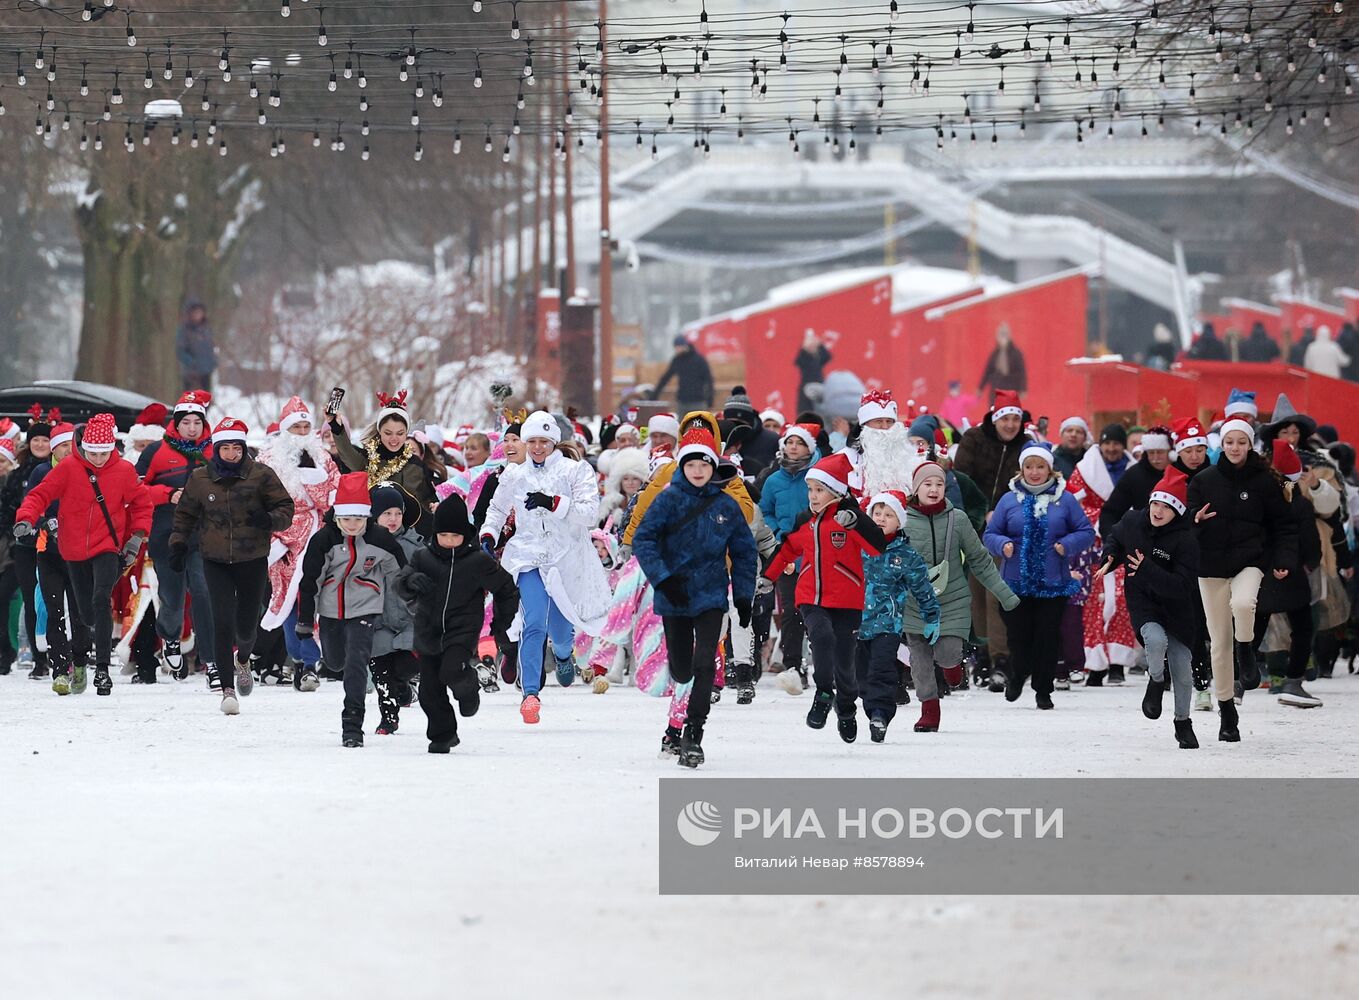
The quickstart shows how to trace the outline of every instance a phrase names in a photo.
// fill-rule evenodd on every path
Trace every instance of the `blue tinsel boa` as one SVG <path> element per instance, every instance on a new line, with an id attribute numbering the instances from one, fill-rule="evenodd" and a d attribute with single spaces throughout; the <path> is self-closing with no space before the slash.
<path id="1" fill-rule="evenodd" d="M 1060 502 L 1060 492 L 1038 496 L 1020 489 L 1022 496 L 1020 501 L 1024 517 L 1024 530 L 1020 545 L 1021 586 L 1024 596 L 1049 598 L 1072 596 L 1079 587 L 1079 581 L 1068 576 L 1065 583 L 1057 587 L 1050 586 L 1046 580 L 1045 565 L 1049 548 L 1047 522 L 1050 508 Z M 1059 492 L 1062 486 L 1060 479 L 1055 485 Z M 1040 507 L 1040 498 L 1044 500 Z"/>

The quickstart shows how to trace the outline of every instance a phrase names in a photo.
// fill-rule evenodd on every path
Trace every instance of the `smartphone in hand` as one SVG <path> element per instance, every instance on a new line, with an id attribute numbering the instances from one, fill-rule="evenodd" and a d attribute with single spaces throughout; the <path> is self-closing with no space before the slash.
<path id="1" fill-rule="evenodd" d="M 329 398 L 325 408 L 325 415 L 329 418 L 334 418 L 339 411 L 341 404 L 346 392 L 344 388 L 336 387 L 331 390 Z"/>

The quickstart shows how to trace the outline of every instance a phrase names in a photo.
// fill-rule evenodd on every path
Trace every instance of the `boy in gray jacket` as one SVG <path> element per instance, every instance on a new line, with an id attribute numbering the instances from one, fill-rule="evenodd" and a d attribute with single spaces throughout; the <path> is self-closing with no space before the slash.
<path id="1" fill-rule="evenodd" d="M 381 623 L 388 606 L 388 595 L 398 571 L 405 566 L 405 555 L 388 530 L 370 520 L 371 506 L 366 473 L 358 472 L 341 476 L 333 508 L 325 523 L 309 541 L 302 563 L 297 631 L 298 637 L 311 636 L 315 619 L 319 616 L 321 644 L 328 663 L 343 672 L 344 700 L 341 722 L 343 747 L 363 747 L 362 728 L 366 690 L 375 628 Z"/>

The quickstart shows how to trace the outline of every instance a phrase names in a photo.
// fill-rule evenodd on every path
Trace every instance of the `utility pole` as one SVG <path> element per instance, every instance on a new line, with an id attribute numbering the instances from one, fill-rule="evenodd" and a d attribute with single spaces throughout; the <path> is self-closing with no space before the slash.
<path id="1" fill-rule="evenodd" d="M 572 130 L 564 121 L 563 130 L 564 140 L 564 179 L 563 202 L 565 252 L 565 279 L 561 304 L 563 309 L 576 290 L 576 267 L 574 241 L 573 153 Z M 570 106 L 571 93 L 569 40 L 568 36 L 569 22 L 566 2 L 562 0 L 559 5 L 563 24 L 561 88 L 564 105 L 563 117 Z"/>
<path id="2" fill-rule="evenodd" d="M 600 36 L 602 47 L 600 62 L 600 78 L 601 100 L 599 115 L 600 143 L 600 225 L 599 276 L 599 312 L 601 387 L 600 412 L 611 413 L 613 406 L 613 331 L 612 246 L 610 212 L 610 156 L 608 56 L 607 0 L 599 0 Z"/>

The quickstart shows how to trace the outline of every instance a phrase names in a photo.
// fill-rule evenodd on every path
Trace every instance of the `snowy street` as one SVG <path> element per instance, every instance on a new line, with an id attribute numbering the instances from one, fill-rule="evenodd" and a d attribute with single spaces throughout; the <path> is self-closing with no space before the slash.
<path id="1" fill-rule="evenodd" d="M 541 726 L 523 726 L 512 690 L 489 695 L 450 756 L 428 755 L 419 707 L 403 710 L 400 734 L 377 738 L 375 700 L 369 696 L 364 750 L 339 748 L 340 684 L 327 683 L 315 695 L 258 686 L 236 719 L 223 718 L 200 680 L 135 688 L 119 677 L 112 697 L 59 697 L 16 672 L 0 681 L 1 828 L 0 995 L 16 998 L 280 997 L 619 996 L 1073 996 L 1059 985 L 1079 957 L 1082 996 L 1143 997 L 1172 970 L 1197 970 L 1191 993 L 1198 997 L 1283 995 L 1305 962 L 1312 995 L 1341 996 L 1359 973 L 1359 911 L 1349 897 L 660 897 L 657 893 L 657 779 L 687 774 L 656 754 L 667 703 L 623 687 L 595 697 L 585 688 L 545 689 Z M 945 698 L 940 734 L 914 735 L 915 702 L 901 710 L 885 745 L 842 745 L 831 728 L 815 734 L 802 723 L 810 699 L 786 695 L 765 678 L 754 706 L 738 708 L 731 693 L 712 711 L 704 776 L 1352 776 L 1358 772 L 1359 675 L 1309 684 L 1327 704 L 1317 712 L 1284 708 L 1262 692 L 1246 697 L 1240 745 L 1217 743 L 1215 715 L 1194 713 L 1201 751 L 1177 750 L 1168 714 L 1155 724 L 1140 716 L 1141 678 L 1122 688 L 1057 692 L 1052 714 L 984 692 Z"/>

